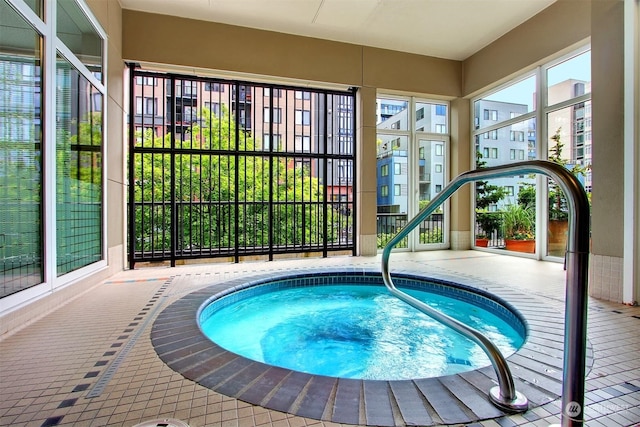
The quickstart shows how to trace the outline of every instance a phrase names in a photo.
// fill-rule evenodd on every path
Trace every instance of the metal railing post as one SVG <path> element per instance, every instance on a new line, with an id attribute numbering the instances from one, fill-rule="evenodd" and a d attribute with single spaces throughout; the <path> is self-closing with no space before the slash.
<path id="1" fill-rule="evenodd" d="M 383 251 L 382 258 L 382 275 L 385 285 L 391 293 L 428 315 L 457 331 L 478 344 L 488 354 L 498 378 L 499 386 L 491 389 L 489 395 L 490 400 L 498 407 L 508 412 L 525 412 L 528 407 L 528 400 L 515 390 L 513 379 L 506 362 L 499 350 L 485 337 L 479 332 L 437 311 L 397 289 L 394 285 L 390 275 L 388 266 L 391 250 L 416 227 L 464 184 L 480 180 L 532 173 L 540 173 L 548 176 L 554 180 L 566 194 L 569 208 L 569 226 L 567 248 L 567 276 L 566 281 L 564 355 L 562 399 L 562 423 L 563 427 L 583 425 L 584 407 L 587 314 L 587 290 L 590 212 L 587 196 L 581 184 L 575 176 L 562 166 L 548 161 L 535 160 L 473 170 L 460 175 L 453 180 L 415 217 L 388 242 Z"/>

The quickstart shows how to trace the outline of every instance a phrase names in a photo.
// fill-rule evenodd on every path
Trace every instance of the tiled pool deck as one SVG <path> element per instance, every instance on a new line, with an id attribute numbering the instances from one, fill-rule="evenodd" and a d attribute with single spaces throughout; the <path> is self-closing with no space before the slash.
<path id="1" fill-rule="evenodd" d="M 0 426 L 131 426 L 152 420 L 177 419 L 194 426 L 327 426 L 354 424 L 447 424 L 477 426 L 544 426 L 559 422 L 560 402 L 554 397 L 559 391 L 562 348 L 562 319 L 565 275 L 562 265 L 472 251 L 442 251 L 414 254 L 392 254 L 391 272 L 422 273 L 483 288 L 499 295 L 517 307 L 527 318 L 532 334 L 524 349 L 508 359 L 518 387 L 532 402 L 534 407 L 524 414 L 507 416 L 490 406 L 476 388 L 484 389 L 490 385 L 491 368 L 423 384 L 424 418 L 405 418 L 406 405 L 385 387 L 378 388 L 358 385 L 353 400 L 344 400 L 337 411 L 318 398 L 324 422 L 296 412 L 314 384 L 306 381 L 296 396 L 277 397 L 287 381 L 296 382 L 296 376 L 284 376 L 260 401 L 284 402 L 278 412 L 227 396 L 259 394 L 261 383 L 254 377 L 233 392 L 230 381 L 218 381 L 215 385 L 228 384 L 226 395 L 205 387 L 174 371 L 159 358 L 151 338 L 156 322 L 174 302 L 185 301 L 197 291 L 258 275 L 312 271 L 316 268 L 347 268 L 379 270 L 380 257 L 345 257 L 234 264 L 195 265 L 172 268 L 159 267 L 122 272 L 14 334 L 0 341 Z M 589 300 L 588 337 L 593 356 L 586 380 L 586 426 L 635 426 L 640 424 L 640 308 L 594 300 Z M 334 395 L 348 390 L 337 385 L 324 390 Z M 238 370 L 237 378 L 252 370 Z M 197 371 L 197 364 L 184 363 Z M 333 413 L 349 415 L 346 419 Z"/>

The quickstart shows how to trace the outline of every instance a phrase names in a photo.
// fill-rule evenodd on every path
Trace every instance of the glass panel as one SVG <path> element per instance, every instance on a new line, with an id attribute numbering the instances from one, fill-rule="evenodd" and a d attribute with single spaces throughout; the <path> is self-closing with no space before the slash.
<path id="1" fill-rule="evenodd" d="M 377 103 L 377 125 L 378 129 L 408 130 L 409 123 L 408 110 L 408 101 L 391 99 L 378 98 Z"/>
<path id="2" fill-rule="evenodd" d="M 436 141 L 424 139 L 418 140 L 418 159 L 417 157 L 418 171 L 419 201 L 419 210 L 422 210 L 436 195 L 441 192 L 445 184 L 445 147 L 443 141 Z M 419 234 L 419 242 L 422 244 L 439 243 L 443 243 L 443 221 L 444 221 L 442 208 L 441 207 L 424 220 L 420 227 Z"/>
<path id="3" fill-rule="evenodd" d="M 476 182 L 476 237 L 484 237 L 489 239 L 488 244 L 493 247 L 504 247 L 508 250 L 531 252 L 535 245 L 533 241 L 535 233 L 535 177 L 531 174 Z M 475 142 L 476 148 L 477 167 L 487 167 L 534 159 L 536 150 L 535 134 L 536 130 L 535 120 L 531 119 L 476 136 Z M 529 240 L 527 249 L 512 249 L 510 240 Z M 512 104 L 506 104 L 503 108 L 512 108 Z M 499 213 L 489 215 L 492 211 Z"/>
<path id="4" fill-rule="evenodd" d="M 448 122 L 448 106 L 445 104 L 438 104 L 417 102 L 415 105 L 415 128 L 417 132 L 426 132 L 446 134 L 448 130 L 447 126 Z"/>
<path id="5" fill-rule="evenodd" d="M 0 298 L 43 282 L 42 243 L 42 156 L 41 150 L 42 122 L 41 38 L 4 0 L 0 3 L 0 206 Z"/>
<path id="6" fill-rule="evenodd" d="M 532 76 L 524 80 L 518 82 L 475 102 L 474 105 L 474 123 L 475 129 L 481 129 L 485 127 L 494 125 L 500 122 L 514 118 L 535 110 L 536 77 Z"/>
<path id="7" fill-rule="evenodd" d="M 408 208 L 408 187 L 409 183 L 408 160 L 409 137 L 405 136 L 378 134 L 377 146 L 377 223 L 378 247 L 382 248 L 407 222 Z M 400 248 L 407 248 L 407 242 L 404 240 L 395 247 Z"/>
<path id="8" fill-rule="evenodd" d="M 57 1 L 57 36 L 78 58 L 91 71 L 102 81 L 102 66 L 103 44 L 102 39 L 87 17 L 75 1 Z"/>
<path id="9" fill-rule="evenodd" d="M 552 105 L 591 92 L 591 53 L 588 51 L 565 61 L 547 70 L 547 89 L 548 105 Z"/>
<path id="10" fill-rule="evenodd" d="M 41 18 L 43 18 L 43 9 L 42 0 L 24 0 L 27 5 Z"/>
<path id="11" fill-rule="evenodd" d="M 580 103 L 549 113 L 547 118 L 549 126 L 548 132 L 549 160 L 562 165 L 575 174 L 585 187 L 589 195 L 591 191 L 591 151 L 592 145 L 591 134 L 591 101 Z M 549 180 L 548 186 L 549 196 L 549 220 L 548 255 L 563 257 L 566 250 L 566 246 L 568 218 L 568 210 L 566 197 L 554 181 Z"/>
<path id="12" fill-rule="evenodd" d="M 102 96 L 94 86 L 63 58 L 59 56 L 57 62 L 56 157 L 57 273 L 61 275 L 102 259 L 102 184 L 103 178 L 102 161 L 102 113 L 100 108 L 102 104 Z"/>

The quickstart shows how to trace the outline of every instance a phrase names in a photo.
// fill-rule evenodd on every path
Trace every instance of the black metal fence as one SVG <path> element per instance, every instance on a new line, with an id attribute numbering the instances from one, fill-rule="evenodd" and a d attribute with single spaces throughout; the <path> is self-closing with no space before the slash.
<path id="1" fill-rule="evenodd" d="M 378 249 L 384 248 L 389 241 L 408 223 L 408 218 L 407 214 L 378 214 L 377 219 L 377 243 Z M 444 217 L 443 213 L 434 213 L 426 218 L 419 227 L 419 243 L 424 244 L 443 243 L 444 239 L 443 235 Z M 395 248 L 408 248 L 406 238 L 397 244 Z"/>
<path id="2" fill-rule="evenodd" d="M 131 85 L 129 143 L 129 257 L 131 268 L 136 262 L 170 260 L 173 266 L 178 259 L 219 257 L 234 257 L 236 262 L 243 256 L 266 255 L 272 260 L 275 254 L 317 252 L 326 257 L 332 251 L 350 251 L 355 254 L 355 179 L 355 91 L 335 91 L 147 72 L 131 67 Z"/>

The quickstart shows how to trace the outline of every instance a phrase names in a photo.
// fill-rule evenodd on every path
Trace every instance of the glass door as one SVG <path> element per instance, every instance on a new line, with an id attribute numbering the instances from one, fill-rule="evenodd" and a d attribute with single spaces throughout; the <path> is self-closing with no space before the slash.
<path id="1" fill-rule="evenodd" d="M 383 249 L 390 239 L 394 236 L 440 192 L 447 182 L 448 112 L 448 105 L 440 102 L 418 100 L 414 98 L 387 97 L 378 99 L 377 108 L 378 115 L 377 152 L 377 224 L 378 250 Z M 395 246 L 395 250 L 413 250 L 436 249 L 446 247 L 447 242 L 446 217 L 446 208 L 443 206 L 427 218 L 417 229 Z"/>
<path id="2" fill-rule="evenodd" d="M 416 175 L 417 207 L 415 216 L 442 190 L 447 181 L 445 163 L 446 143 L 445 139 L 436 139 L 424 137 L 418 137 L 416 147 L 418 152 L 414 162 L 417 171 Z M 446 203 L 426 218 L 420 226 L 416 244 L 416 248 L 423 249 L 435 244 L 439 247 L 445 242 L 445 217 Z"/>

